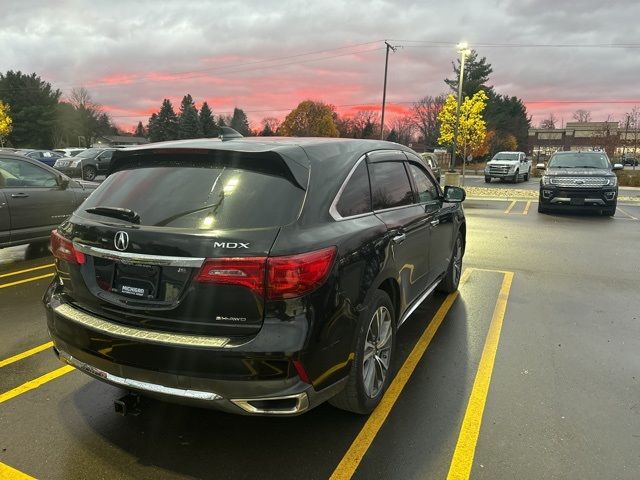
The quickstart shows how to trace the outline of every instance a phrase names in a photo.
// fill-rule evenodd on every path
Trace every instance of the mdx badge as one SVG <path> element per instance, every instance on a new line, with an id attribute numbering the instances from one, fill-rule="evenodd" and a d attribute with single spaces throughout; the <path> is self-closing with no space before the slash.
<path id="1" fill-rule="evenodd" d="M 129 237 L 127 232 L 123 231 L 119 231 L 115 234 L 114 241 L 114 245 L 117 250 L 122 251 L 126 250 L 128 248 L 129 242 Z"/>
<path id="2" fill-rule="evenodd" d="M 214 248 L 220 248 L 235 249 L 244 248 L 248 249 L 249 247 L 249 243 L 235 242 L 216 242 L 218 241 L 214 242 Z"/>

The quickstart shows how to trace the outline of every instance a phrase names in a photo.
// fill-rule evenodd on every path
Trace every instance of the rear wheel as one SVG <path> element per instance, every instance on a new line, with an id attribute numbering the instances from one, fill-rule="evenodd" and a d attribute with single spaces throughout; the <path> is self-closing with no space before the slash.
<path id="1" fill-rule="evenodd" d="M 97 174 L 97 169 L 93 166 L 89 165 L 82 168 L 82 177 L 83 179 L 88 181 L 92 181 L 96 178 Z"/>
<path id="2" fill-rule="evenodd" d="M 456 240 L 452 257 L 448 268 L 442 281 L 438 286 L 439 291 L 447 293 L 451 293 L 457 290 L 462 272 L 463 246 L 462 234 L 458 233 Z"/>
<path id="3" fill-rule="evenodd" d="M 378 405 L 390 381 L 390 371 L 395 345 L 396 322 L 394 310 L 391 300 L 387 294 L 380 290 L 376 290 L 373 294 L 368 308 L 360 315 L 355 355 L 344 390 L 328 401 L 337 408 L 361 414 L 368 414 Z"/>

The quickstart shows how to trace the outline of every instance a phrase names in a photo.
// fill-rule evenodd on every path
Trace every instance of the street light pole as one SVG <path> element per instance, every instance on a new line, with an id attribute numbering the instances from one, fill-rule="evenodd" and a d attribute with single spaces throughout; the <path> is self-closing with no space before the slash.
<path id="1" fill-rule="evenodd" d="M 459 127 L 459 118 L 463 81 L 464 69 L 466 54 L 467 56 L 470 52 L 465 41 L 457 45 L 461 55 L 460 62 L 459 80 L 457 100 L 456 111 L 456 118 L 454 128 L 453 148 L 450 166 L 450 171 L 454 173 L 456 151 L 457 149 L 457 139 Z M 463 166 L 465 160 L 463 157 Z"/>
<path id="2" fill-rule="evenodd" d="M 385 112 L 386 96 L 387 78 L 388 66 L 389 50 L 393 50 L 395 52 L 397 47 L 392 46 L 385 40 L 386 49 L 386 53 L 384 75 L 384 79 L 383 94 L 381 114 L 381 140 L 384 140 L 384 124 Z"/>

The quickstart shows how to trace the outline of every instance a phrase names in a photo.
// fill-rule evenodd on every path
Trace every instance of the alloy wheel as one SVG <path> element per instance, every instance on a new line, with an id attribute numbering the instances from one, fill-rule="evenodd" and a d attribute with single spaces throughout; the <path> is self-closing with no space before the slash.
<path id="1" fill-rule="evenodd" d="M 363 360 L 363 369 L 362 367 L 364 390 L 368 397 L 373 398 L 379 394 L 385 383 L 389 371 L 391 354 L 393 342 L 393 327 L 391 314 L 386 306 L 380 306 L 374 313 L 370 322 L 365 340 Z"/>

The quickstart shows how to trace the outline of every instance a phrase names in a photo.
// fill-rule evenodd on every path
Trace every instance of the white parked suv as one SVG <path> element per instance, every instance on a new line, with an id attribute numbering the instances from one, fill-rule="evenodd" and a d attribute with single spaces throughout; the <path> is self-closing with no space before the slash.
<path id="1" fill-rule="evenodd" d="M 531 160 L 527 158 L 524 152 L 516 152 L 506 151 L 496 153 L 491 160 L 487 163 L 484 174 L 486 183 L 491 182 L 492 178 L 497 178 L 505 180 L 509 180 L 516 182 L 520 180 L 529 181 L 532 165 Z"/>

